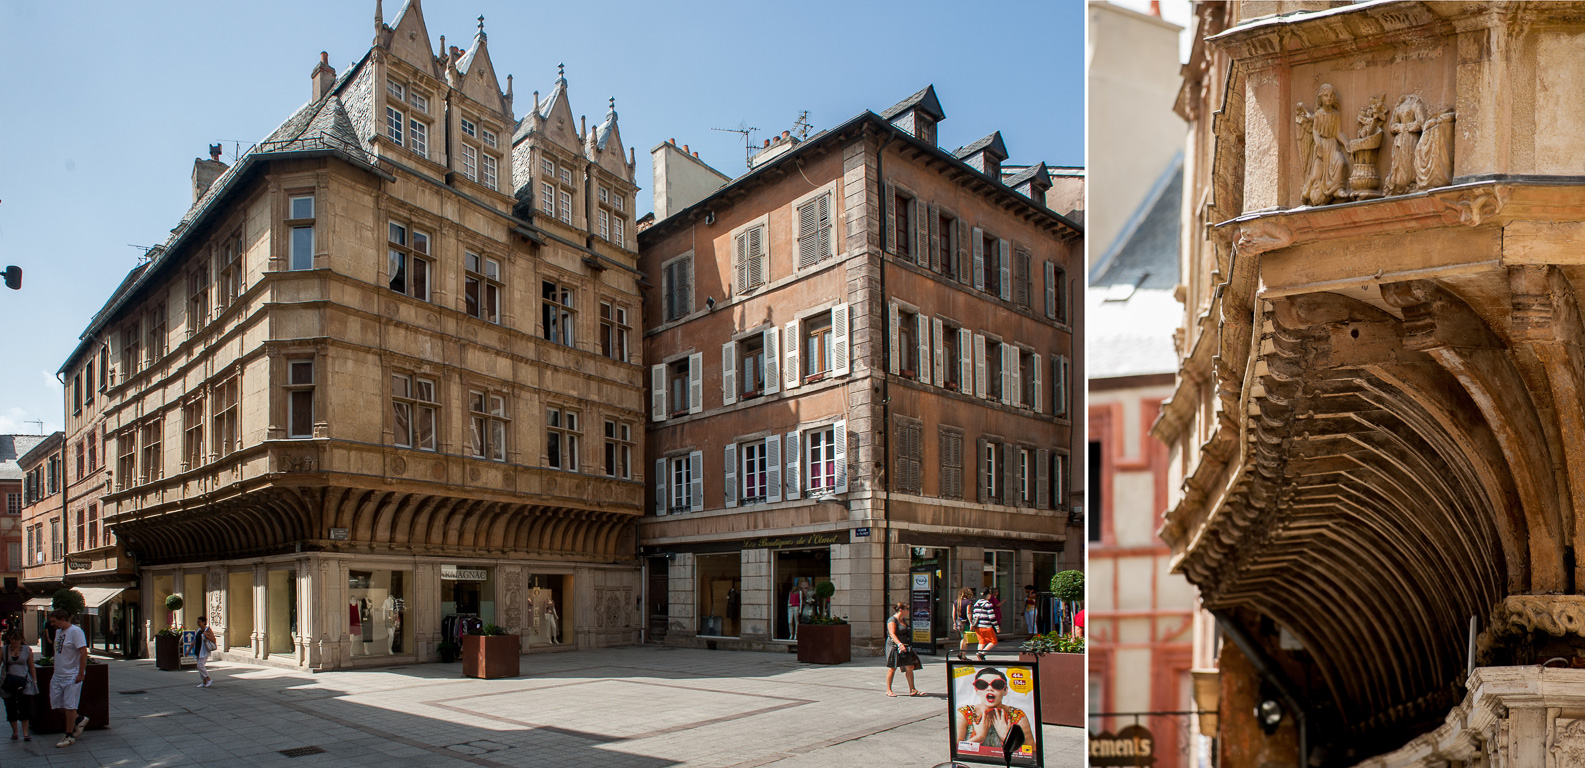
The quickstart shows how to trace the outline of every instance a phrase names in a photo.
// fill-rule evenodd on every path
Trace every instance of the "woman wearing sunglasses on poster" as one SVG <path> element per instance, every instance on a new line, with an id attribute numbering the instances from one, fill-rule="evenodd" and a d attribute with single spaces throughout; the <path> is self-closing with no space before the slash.
<path id="1" fill-rule="evenodd" d="M 1023 729 L 1024 745 L 1035 745 L 1036 734 L 1022 710 L 1007 706 L 1004 702 L 1008 689 L 1007 677 L 999 670 L 990 667 L 978 670 L 973 681 L 975 702 L 958 708 L 956 715 L 956 742 L 972 742 L 988 747 L 1001 747 L 1013 727 Z"/>

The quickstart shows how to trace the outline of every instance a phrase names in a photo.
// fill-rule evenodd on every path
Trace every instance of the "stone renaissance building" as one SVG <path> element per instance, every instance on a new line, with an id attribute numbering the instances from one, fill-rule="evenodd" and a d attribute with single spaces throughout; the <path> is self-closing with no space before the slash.
<path id="1" fill-rule="evenodd" d="M 1181 370 L 1153 432 L 1170 446 L 1171 496 L 1161 535 L 1219 623 L 1218 683 L 1199 691 L 1201 708 L 1217 712 L 1220 765 L 1536 767 L 1585 765 L 1585 424 L 1579 244 L 1585 229 L 1585 137 L 1579 93 L 1585 84 L 1585 4 L 1501 2 L 1199 2 L 1198 32 L 1178 105 L 1191 126 L 1185 173 Z"/>
<path id="2" fill-rule="evenodd" d="M 209 616 L 225 657 L 319 669 L 431 659 L 464 619 L 499 624 L 520 635 L 527 650 L 637 642 L 640 600 L 633 527 L 642 510 L 644 475 L 633 465 L 646 404 L 634 325 L 640 308 L 633 227 L 633 162 L 621 141 L 614 105 L 596 127 L 574 118 L 564 75 L 519 118 L 509 75 L 502 90 L 481 19 L 469 45 L 433 48 L 418 0 L 410 0 L 389 24 L 376 1 L 372 48 L 339 76 L 324 56 L 310 74 L 310 101 L 230 168 L 214 156 L 194 163 L 192 207 L 133 282 L 94 319 L 73 361 L 101 360 L 104 443 L 111 486 L 102 498 L 104 521 L 137 560 L 144 640 L 169 623 Z M 188 604 L 174 616 L 164 606 L 173 593 Z"/>
<path id="3" fill-rule="evenodd" d="M 931 87 L 878 114 L 869 111 L 806 140 L 784 134 L 759 149 L 747 173 L 729 182 L 670 141 L 654 149 L 659 220 L 640 234 L 641 267 L 654 293 L 643 309 L 649 404 L 650 513 L 639 526 L 647 574 L 650 641 L 714 647 L 765 648 L 796 641 L 799 623 L 813 612 L 813 586 L 829 580 L 836 588 L 830 611 L 851 621 L 855 646 L 880 648 L 888 604 L 922 591 L 913 623 L 916 641 L 951 645 L 949 603 L 959 587 L 994 587 L 1006 602 L 1004 631 L 1022 632 L 1022 589 L 1071 564 L 1062 553 L 1077 500 L 1071 479 L 1083 434 L 1073 426 L 1083 376 L 1078 344 L 1082 306 L 1074 292 L 1082 266 L 1082 229 L 1045 205 L 1050 173 L 1038 163 L 1003 181 L 1000 164 L 1009 156 L 998 132 L 951 152 L 936 145 L 937 125 L 945 115 Z"/>

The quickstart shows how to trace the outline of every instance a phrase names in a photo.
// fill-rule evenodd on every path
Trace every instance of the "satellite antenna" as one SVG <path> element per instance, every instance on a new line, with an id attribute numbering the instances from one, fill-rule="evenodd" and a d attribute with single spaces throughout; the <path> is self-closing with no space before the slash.
<path id="1" fill-rule="evenodd" d="M 808 120 L 809 111 L 805 110 L 801 110 L 792 130 L 792 135 L 801 141 L 805 139 L 812 127 Z"/>
<path id="2" fill-rule="evenodd" d="M 740 121 L 739 128 L 712 128 L 712 130 L 718 131 L 739 133 L 743 135 L 745 140 L 745 165 L 747 166 L 752 159 L 754 152 L 751 136 L 752 132 L 759 130 L 757 127 L 750 127 L 746 126 L 746 121 Z"/>

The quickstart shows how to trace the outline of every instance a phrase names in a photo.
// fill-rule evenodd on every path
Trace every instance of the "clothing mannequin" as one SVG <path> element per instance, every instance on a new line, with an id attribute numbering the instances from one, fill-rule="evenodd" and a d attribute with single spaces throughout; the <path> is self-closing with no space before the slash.
<path id="1" fill-rule="evenodd" d="M 547 635 L 550 643 L 555 644 L 559 644 L 559 616 L 552 597 L 547 593 L 545 600 L 544 614 L 548 627 Z"/>
<path id="2" fill-rule="evenodd" d="M 786 611 L 790 639 L 796 640 L 799 622 L 799 616 L 801 608 L 802 588 L 802 580 L 795 580 L 793 587 L 788 593 Z"/>
<path id="3" fill-rule="evenodd" d="M 353 655 L 364 655 L 363 642 L 362 614 L 356 601 L 351 601 L 348 606 L 350 627 L 349 633 L 351 637 Z"/>
<path id="4" fill-rule="evenodd" d="M 808 578 L 802 580 L 801 593 L 801 614 L 802 620 L 806 623 L 813 619 L 815 608 L 815 594 Z"/>

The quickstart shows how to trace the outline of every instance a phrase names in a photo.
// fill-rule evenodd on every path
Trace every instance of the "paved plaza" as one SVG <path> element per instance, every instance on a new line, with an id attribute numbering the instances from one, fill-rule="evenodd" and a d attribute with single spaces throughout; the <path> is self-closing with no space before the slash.
<path id="1" fill-rule="evenodd" d="M 30 743 L 8 741 L 0 731 L 0 767 L 17 768 L 68 766 L 294 766 L 616 766 L 636 768 L 675 766 L 727 766 L 927 768 L 945 760 L 948 747 L 944 665 L 933 659 L 919 675 L 927 697 L 885 698 L 882 660 L 870 657 L 831 667 L 799 664 L 791 655 L 681 649 L 646 646 L 525 656 L 522 678 L 484 681 L 460 678 L 461 664 L 433 664 L 317 674 L 232 663 L 213 663 L 214 688 L 198 690 L 196 672 L 161 672 L 149 661 L 111 661 L 111 728 L 87 732 L 75 746 L 56 749 L 57 735 L 39 735 Z M 1043 731 L 1046 765 L 1061 768 L 1084 766 L 1084 731 L 1048 725 Z M 279 751 L 316 746 L 322 753 L 290 758 Z M 907 692 L 900 674 L 894 690 Z"/>

